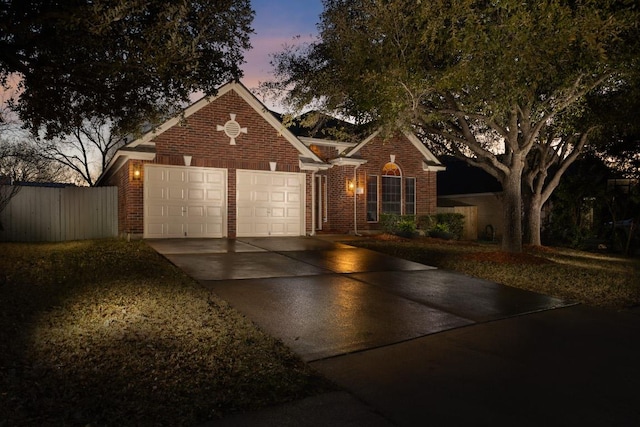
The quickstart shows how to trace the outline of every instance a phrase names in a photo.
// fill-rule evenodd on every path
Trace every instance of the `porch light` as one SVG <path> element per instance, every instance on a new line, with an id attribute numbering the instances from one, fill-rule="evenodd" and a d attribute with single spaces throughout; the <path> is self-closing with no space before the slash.
<path id="1" fill-rule="evenodd" d="M 141 170 L 139 165 L 134 165 L 133 169 L 133 173 L 132 176 L 133 180 L 140 180 L 141 178 Z"/>
<path id="2" fill-rule="evenodd" d="M 347 179 L 346 182 L 346 191 L 349 193 L 353 193 L 355 188 L 355 184 L 353 180 L 351 179 Z"/>

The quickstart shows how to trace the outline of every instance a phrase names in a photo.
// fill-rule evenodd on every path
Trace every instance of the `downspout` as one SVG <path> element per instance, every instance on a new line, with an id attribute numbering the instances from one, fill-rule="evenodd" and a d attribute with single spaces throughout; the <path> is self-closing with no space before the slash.
<path id="1" fill-rule="evenodd" d="M 311 220 L 312 226 L 310 235 L 315 237 L 316 231 L 315 229 L 316 225 L 316 182 L 315 178 L 316 174 L 316 170 L 313 170 L 311 174 L 312 186 L 311 190 L 312 194 L 312 202 L 311 206 L 312 210 Z"/>
<path id="2" fill-rule="evenodd" d="M 362 164 L 357 164 L 354 168 L 354 175 L 353 180 L 354 184 L 353 193 L 354 207 L 353 205 L 354 217 L 354 235 L 356 236 L 360 236 L 362 235 L 358 234 L 357 225 L 357 170 L 361 165 Z"/>

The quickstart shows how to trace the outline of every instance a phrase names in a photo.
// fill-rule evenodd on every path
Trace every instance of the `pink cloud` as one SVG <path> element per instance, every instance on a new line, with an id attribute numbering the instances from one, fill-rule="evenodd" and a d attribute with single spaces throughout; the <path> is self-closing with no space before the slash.
<path id="1" fill-rule="evenodd" d="M 252 40 L 252 49 L 244 54 L 246 63 L 243 66 L 244 76 L 242 80 L 243 84 L 249 88 L 256 88 L 260 82 L 263 82 L 272 78 L 272 67 L 270 63 L 272 55 L 283 50 L 284 46 L 291 45 L 298 45 L 315 40 L 315 35 L 299 36 L 301 37 L 284 36 L 262 37 L 255 36 Z"/>

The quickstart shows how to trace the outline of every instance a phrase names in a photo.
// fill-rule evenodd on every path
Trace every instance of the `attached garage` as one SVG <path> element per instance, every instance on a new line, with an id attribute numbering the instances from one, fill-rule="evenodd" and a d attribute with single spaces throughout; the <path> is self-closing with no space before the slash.
<path id="1" fill-rule="evenodd" d="M 226 236 L 227 218 L 227 169 L 157 165 L 147 164 L 145 168 L 144 179 L 144 238 L 206 237 L 213 238 Z"/>
<path id="2" fill-rule="evenodd" d="M 305 174 L 248 170 L 237 170 L 236 194 L 237 206 L 237 237 L 282 236 L 299 236 L 305 234 L 305 204 Z"/>

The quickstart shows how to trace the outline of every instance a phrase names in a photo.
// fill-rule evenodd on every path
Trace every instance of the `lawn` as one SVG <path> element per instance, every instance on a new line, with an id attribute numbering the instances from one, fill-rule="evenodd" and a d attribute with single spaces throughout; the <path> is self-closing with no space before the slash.
<path id="1" fill-rule="evenodd" d="M 315 373 L 279 342 L 257 329 L 253 324 L 214 295 L 202 288 L 142 242 L 126 242 L 119 239 L 48 244 L 0 244 L 0 426 L 29 425 L 194 425 L 237 411 L 254 409 L 316 394 L 334 387 Z"/>
<path id="2" fill-rule="evenodd" d="M 563 248 L 527 248 L 523 254 L 511 255 L 501 252 L 496 244 L 454 241 L 427 238 L 405 239 L 387 235 L 347 242 L 350 244 L 371 249 L 406 259 L 441 268 L 455 271 L 506 285 L 568 299 L 590 305 L 613 309 L 622 309 L 640 305 L 640 259 L 623 257 L 606 253 L 592 253 Z"/>
<path id="3" fill-rule="evenodd" d="M 238 411 L 251 410 L 331 390 L 335 387 L 315 373 L 279 342 L 260 331 L 254 324 L 192 280 L 140 241 L 101 240 L 50 244 L 0 244 L 0 427 L 19 425 L 194 425 Z M 640 260 L 554 248 L 531 249 L 518 256 L 503 254 L 496 245 L 428 239 L 403 239 L 386 236 L 347 242 L 415 261 L 518 287 L 607 308 L 620 309 L 640 304 Z"/>

